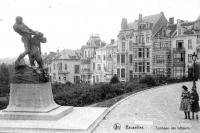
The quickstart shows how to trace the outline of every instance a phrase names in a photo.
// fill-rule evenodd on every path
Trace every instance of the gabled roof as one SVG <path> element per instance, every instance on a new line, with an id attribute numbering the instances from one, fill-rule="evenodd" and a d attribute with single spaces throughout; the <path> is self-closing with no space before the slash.
<path id="1" fill-rule="evenodd" d="M 65 49 L 60 52 L 59 53 L 59 57 L 56 59 L 80 59 L 80 51 L 79 50 L 75 50 Z"/>
<path id="2" fill-rule="evenodd" d="M 158 22 L 161 17 L 162 17 L 163 13 L 159 13 L 161 14 L 158 14 L 146 16 L 142 18 L 142 22 L 140 23 L 150 23 L 151 24 L 150 27 L 152 27 Z M 134 22 L 130 22 L 128 25 L 128 29 L 133 29 L 137 30 L 138 28 L 138 21 L 140 20 L 135 20 Z"/>
<path id="3" fill-rule="evenodd" d="M 160 18 L 163 14 L 162 13 L 154 15 L 146 16 L 143 18 L 141 19 L 145 22 L 148 22 L 153 24 L 157 24 L 156 23 Z"/>

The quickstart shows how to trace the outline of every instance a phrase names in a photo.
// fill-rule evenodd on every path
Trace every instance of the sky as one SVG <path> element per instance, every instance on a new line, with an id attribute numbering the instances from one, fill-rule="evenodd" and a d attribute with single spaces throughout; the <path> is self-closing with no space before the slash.
<path id="1" fill-rule="evenodd" d="M 179 19 L 191 21 L 195 21 L 200 14 L 200 0 L 0 0 L 0 58 L 12 57 L 16 57 L 24 51 L 24 46 L 21 41 L 21 37 L 13 30 L 13 26 L 15 22 L 15 16 L 22 16 L 25 24 L 33 30 L 42 32 L 47 38 L 47 43 L 42 44 L 42 52 L 56 51 L 58 48 L 59 50 L 66 49 L 80 49 L 87 41 L 92 33 L 96 33 L 100 34 L 101 40 L 109 43 L 112 38 L 116 40 L 121 26 L 121 20 L 123 17 L 127 18 L 128 22 L 131 22 L 138 18 L 139 13 L 145 16 L 161 13 L 159 12 L 164 12 L 166 18 L 175 17 L 175 20 Z"/>

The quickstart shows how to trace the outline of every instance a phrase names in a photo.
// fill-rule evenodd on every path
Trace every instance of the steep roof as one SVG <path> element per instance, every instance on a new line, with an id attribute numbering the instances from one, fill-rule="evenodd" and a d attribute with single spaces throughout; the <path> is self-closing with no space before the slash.
<path id="1" fill-rule="evenodd" d="M 160 13 L 160 14 L 151 15 L 143 17 L 142 18 L 142 22 L 144 23 L 148 23 L 152 24 L 151 27 L 152 27 L 156 24 L 163 14 L 164 13 Z M 130 29 L 134 29 L 137 30 L 138 28 L 138 20 L 133 21 L 135 22 L 131 22 L 128 24 L 128 28 Z"/>
<path id="2" fill-rule="evenodd" d="M 80 59 L 80 51 L 79 50 L 75 50 L 65 49 L 60 52 L 59 53 L 59 57 L 56 59 Z"/>

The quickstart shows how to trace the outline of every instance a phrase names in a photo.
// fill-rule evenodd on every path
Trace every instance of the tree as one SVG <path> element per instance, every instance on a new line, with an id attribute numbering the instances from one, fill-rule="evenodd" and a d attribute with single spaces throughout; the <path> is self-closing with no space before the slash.
<path id="1" fill-rule="evenodd" d="M 198 63 L 196 63 L 195 66 L 195 74 L 194 71 L 194 68 L 192 64 L 192 67 L 188 68 L 188 78 L 191 80 L 193 80 L 194 76 L 197 81 L 198 78 L 199 80 L 200 74 L 200 64 Z M 194 75 L 193 76 L 193 72 L 194 74 Z"/>
<path id="2" fill-rule="evenodd" d="M 7 65 L 3 63 L 3 64 L 0 65 L 0 83 L 6 85 L 10 83 L 10 76 L 9 72 L 8 67 Z"/>
<path id="3" fill-rule="evenodd" d="M 3 63 L 4 64 L 0 64 L 0 95 L 3 96 L 7 95 L 9 93 L 10 81 L 10 75 L 8 67 L 8 65 L 7 65 Z"/>
<path id="4" fill-rule="evenodd" d="M 150 75 L 146 75 L 146 76 L 141 79 L 140 79 L 139 83 L 143 83 L 148 85 L 149 86 L 156 86 L 157 84 L 154 78 L 155 77 L 153 77 Z"/>
<path id="5" fill-rule="evenodd" d="M 115 75 L 111 78 L 110 83 L 111 83 L 113 84 L 118 83 L 120 82 L 118 77 L 116 76 L 118 75 Z"/>

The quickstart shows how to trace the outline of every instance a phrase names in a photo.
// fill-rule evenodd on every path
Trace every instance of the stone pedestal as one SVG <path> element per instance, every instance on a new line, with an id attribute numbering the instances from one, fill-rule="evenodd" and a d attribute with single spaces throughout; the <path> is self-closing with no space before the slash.
<path id="1" fill-rule="evenodd" d="M 40 84 L 11 84 L 10 93 L 10 99 L 8 107 L 4 110 L 0 111 L 0 133 L 8 133 L 12 132 L 19 133 L 48 133 L 53 132 L 51 133 L 84 132 L 91 132 L 95 127 L 104 117 L 108 112 L 107 108 L 84 107 L 80 107 L 62 106 L 58 105 L 54 102 L 50 83 L 44 83 Z"/>
<path id="2" fill-rule="evenodd" d="M 10 92 L 10 96 L 9 103 L 8 107 L 4 110 L 2 112 L 0 115 L 0 119 L 5 119 L 24 120 L 54 120 L 58 119 L 67 114 L 73 111 L 73 108 L 70 106 L 63 108 L 59 105 L 57 105 L 54 101 L 51 88 L 51 83 L 44 83 L 40 84 L 11 84 Z"/>

